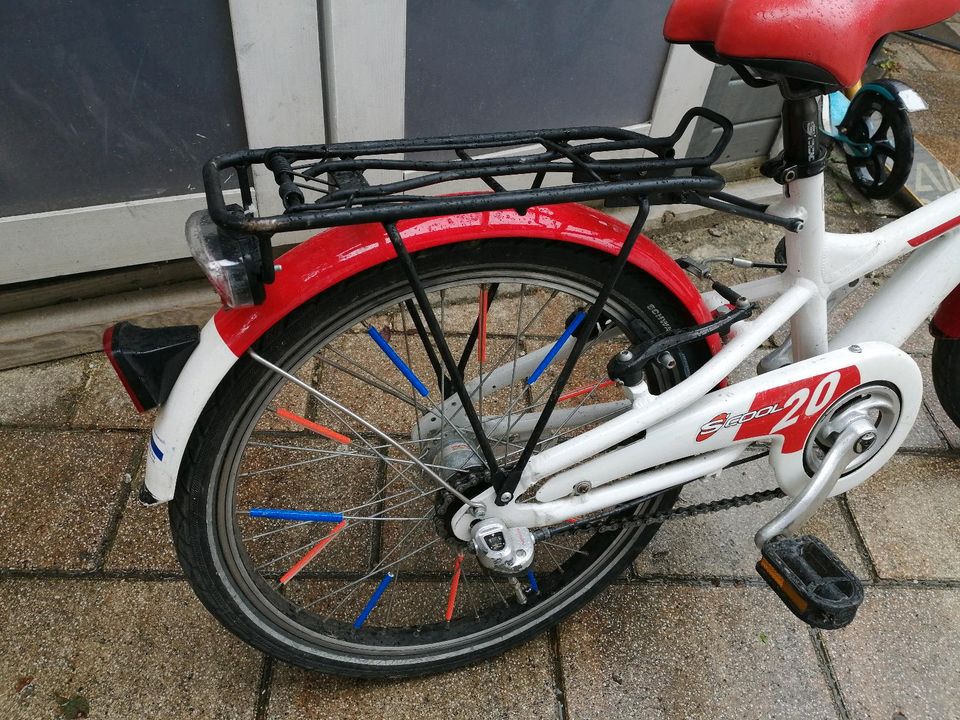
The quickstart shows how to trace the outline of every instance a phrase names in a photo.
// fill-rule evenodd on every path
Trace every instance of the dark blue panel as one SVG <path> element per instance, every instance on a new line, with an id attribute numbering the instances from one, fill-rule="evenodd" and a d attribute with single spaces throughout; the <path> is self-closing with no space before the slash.
<path id="1" fill-rule="evenodd" d="M 200 165 L 217 152 L 246 145 L 227 0 L 33 0 L 0 4 L 0 216 L 193 192 L 200 188 Z"/>
<path id="2" fill-rule="evenodd" d="M 626 125 L 649 121 L 668 47 L 662 38 L 662 23 L 671 0 L 457 0 L 408 0 L 406 78 L 405 133 L 408 137 L 448 133 L 597 124 Z"/>

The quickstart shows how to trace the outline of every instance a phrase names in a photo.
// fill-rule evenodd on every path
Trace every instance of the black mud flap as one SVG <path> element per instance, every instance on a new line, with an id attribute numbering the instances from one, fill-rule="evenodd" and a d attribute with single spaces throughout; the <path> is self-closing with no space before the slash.
<path id="1" fill-rule="evenodd" d="M 143 328 L 128 322 L 121 322 L 105 330 L 104 337 L 104 351 L 138 411 L 142 412 L 161 405 L 168 397 L 176 380 L 192 352 L 199 345 L 200 331 L 198 326 L 183 326 L 156 328 Z"/>

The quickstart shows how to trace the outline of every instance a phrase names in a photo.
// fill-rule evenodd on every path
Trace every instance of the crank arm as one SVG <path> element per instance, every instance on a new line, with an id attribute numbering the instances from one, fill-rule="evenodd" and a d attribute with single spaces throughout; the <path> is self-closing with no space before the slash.
<path id="1" fill-rule="evenodd" d="M 852 460 L 858 455 L 869 449 L 877 437 L 876 428 L 868 419 L 862 417 L 854 420 L 844 429 L 824 458 L 820 467 L 803 490 L 795 496 L 788 506 L 756 533 L 754 540 L 758 548 L 762 549 L 766 543 L 781 535 L 790 535 L 813 515 L 825 501 Z"/>

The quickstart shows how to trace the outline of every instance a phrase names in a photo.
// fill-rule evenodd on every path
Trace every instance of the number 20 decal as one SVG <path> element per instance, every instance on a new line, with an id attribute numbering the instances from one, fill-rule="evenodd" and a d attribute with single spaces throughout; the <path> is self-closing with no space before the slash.
<path id="1" fill-rule="evenodd" d="M 802 387 L 789 397 L 784 404 L 787 414 L 778 422 L 774 425 L 770 432 L 777 433 L 797 423 L 801 409 L 807 417 L 818 415 L 831 401 L 834 397 L 841 380 L 841 375 L 840 371 L 834 371 L 823 378 L 812 392 L 806 387 Z"/>
<path id="2" fill-rule="evenodd" d="M 780 435 L 784 438 L 782 452 L 789 453 L 801 450 L 814 424 L 831 403 L 860 383 L 860 371 L 853 365 L 840 369 L 767 390 L 757 394 L 748 412 L 741 416 L 752 419 L 739 425 L 735 440 L 776 435 Z M 734 423 L 727 422 L 728 427 Z"/>

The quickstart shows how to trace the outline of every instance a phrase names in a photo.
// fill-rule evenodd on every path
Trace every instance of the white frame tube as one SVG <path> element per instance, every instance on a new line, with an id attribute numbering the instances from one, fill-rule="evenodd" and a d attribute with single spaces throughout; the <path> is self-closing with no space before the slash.
<path id="1" fill-rule="evenodd" d="M 830 342 L 830 349 L 872 340 L 899 346 L 923 322 L 942 299 L 960 283 L 960 264 L 954 261 L 960 230 L 948 230 L 960 215 L 960 189 L 873 232 L 858 234 L 826 233 L 822 175 L 794 181 L 785 188 L 784 198 L 769 209 L 771 213 L 786 217 L 801 217 L 805 225 L 799 233 L 787 233 L 787 269 L 780 277 L 761 279 L 736 287 L 750 301 L 780 295 L 772 304 L 753 321 L 736 324 L 730 340 L 716 356 L 683 382 L 655 397 L 642 385 L 626 389 L 633 402 L 632 409 L 591 430 L 535 455 L 525 468 L 515 497 L 539 482 L 598 455 L 688 407 L 715 387 L 785 322 L 790 321 L 795 361 L 828 352 L 827 301 L 831 292 L 905 254 L 920 248 L 870 301 Z M 574 517 L 585 512 L 586 502 L 581 497 L 550 501 L 550 512 L 527 510 L 528 503 L 514 501 L 509 504 L 511 518 Z M 630 489 L 642 485 L 647 493 L 652 485 L 630 480 L 650 477 L 650 472 L 589 492 L 591 512 L 628 499 Z M 708 307 L 717 308 L 724 302 L 713 292 L 703 295 Z M 685 449 L 681 442 L 674 462 L 683 460 Z M 677 482 L 690 480 L 678 467 Z M 649 467 L 641 457 L 637 457 L 636 468 Z M 923 236 L 942 230 L 940 234 L 923 241 Z M 498 513 L 491 502 L 490 513 Z M 665 468 L 652 472 L 658 476 Z"/>

